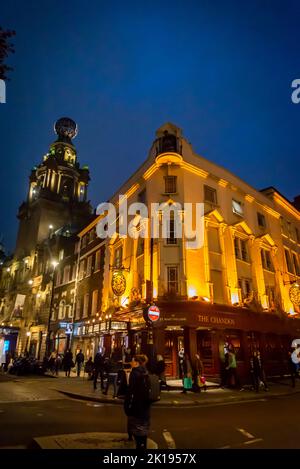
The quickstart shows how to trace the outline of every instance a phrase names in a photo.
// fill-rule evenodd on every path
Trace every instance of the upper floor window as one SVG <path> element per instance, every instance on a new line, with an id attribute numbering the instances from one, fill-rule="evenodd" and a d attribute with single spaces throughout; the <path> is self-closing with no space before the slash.
<path id="1" fill-rule="evenodd" d="M 92 294 L 92 316 L 95 316 L 97 312 L 98 304 L 98 290 L 94 290 Z"/>
<path id="2" fill-rule="evenodd" d="M 204 201 L 213 204 L 217 205 L 217 193 L 216 189 L 206 185 L 204 185 Z"/>
<path id="3" fill-rule="evenodd" d="M 261 257 L 263 269 L 270 270 L 268 271 L 272 271 L 274 270 L 270 251 L 265 249 L 262 249 L 261 252 Z"/>
<path id="4" fill-rule="evenodd" d="M 297 276 L 300 276 L 299 264 L 297 256 L 295 253 L 292 253 L 294 267 L 294 271 Z"/>
<path id="5" fill-rule="evenodd" d="M 70 269 L 71 269 L 70 265 L 68 265 L 64 267 L 63 276 L 63 283 L 66 283 L 70 281 Z"/>
<path id="6" fill-rule="evenodd" d="M 232 200 L 232 210 L 234 214 L 241 216 L 245 215 L 244 214 L 242 202 L 237 201 L 233 199 Z"/>
<path id="7" fill-rule="evenodd" d="M 87 237 L 85 234 L 82 238 L 81 248 L 85 248 L 87 244 Z"/>
<path id="8" fill-rule="evenodd" d="M 175 176 L 167 176 L 163 179 L 165 179 L 165 193 L 168 194 L 173 194 L 177 192 L 177 187 L 176 189 L 177 183 L 177 177 Z"/>
<path id="9" fill-rule="evenodd" d="M 295 235 L 297 243 L 300 244 L 300 233 L 298 228 L 296 226 L 295 229 Z"/>
<path id="10" fill-rule="evenodd" d="M 88 316 L 89 302 L 89 293 L 87 293 L 84 295 L 83 310 L 83 316 L 84 318 Z"/>
<path id="11" fill-rule="evenodd" d="M 100 270 L 100 250 L 98 250 L 97 252 L 96 250 L 95 259 L 95 267 L 94 271 L 96 272 L 96 271 Z"/>
<path id="12" fill-rule="evenodd" d="M 138 202 L 141 203 L 146 204 L 146 188 L 144 188 L 138 195 Z"/>
<path id="13" fill-rule="evenodd" d="M 178 268 L 177 266 L 167 267 L 168 290 L 168 293 L 173 294 L 177 294 L 179 290 L 178 279 Z"/>
<path id="14" fill-rule="evenodd" d="M 79 280 L 81 280 L 85 275 L 85 266 L 86 262 L 85 260 L 81 260 L 80 262 L 79 271 Z"/>
<path id="15" fill-rule="evenodd" d="M 294 273 L 293 268 L 293 266 L 291 260 L 290 252 L 286 249 L 285 250 L 285 256 L 286 264 L 288 272 L 293 273 Z"/>
<path id="16" fill-rule="evenodd" d="M 235 254 L 236 258 L 247 262 L 248 260 L 249 262 L 248 250 L 247 241 L 237 237 L 234 238 L 234 242 Z"/>
<path id="17" fill-rule="evenodd" d="M 88 257 L 87 262 L 86 276 L 90 276 L 92 271 L 92 263 L 93 257 L 92 255 Z"/>
<path id="18" fill-rule="evenodd" d="M 120 268 L 122 265 L 123 250 L 122 245 L 115 250 L 114 259 L 114 267 L 116 268 Z"/>
<path id="19" fill-rule="evenodd" d="M 175 222 L 174 217 L 171 217 L 168 224 L 167 237 L 167 243 L 168 245 L 172 245 L 177 244 L 176 232 L 175 227 Z"/>
<path id="20" fill-rule="evenodd" d="M 239 287 L 241 292 L 242 301 L 244 301 L 251 298 L 252 289 L 251 280 L 249 279 L 243 278 L 238 280 Z"/>
<path id="21" fill-rule="evenodd" d="M 259 227 L 264 228 L 266 227 L 266 221 L 265 217 L 262 213 L 258 212 L 257 213 L 257 219 Z"/>
<path id="22" fill-rule="evenodd" d="M 60 261 L 63 260 L 64 256 L 64 251 L 62 248 L 59 252 L 58 260 Z"/>

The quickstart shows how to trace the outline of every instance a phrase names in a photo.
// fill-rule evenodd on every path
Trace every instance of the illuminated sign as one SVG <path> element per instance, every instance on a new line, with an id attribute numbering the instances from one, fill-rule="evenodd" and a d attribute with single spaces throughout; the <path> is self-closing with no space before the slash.
<path id="1" fill-rule="evenodd" d="M 156 322 L 160 317 L 160 311 L 158 307 L 154 305 L 153 305 L 148 308 L 148 317 L 152 322 Z"/>
<path id="2" fill-rule="evenodd" d="M 204 323 L 209 323 L 215 325 L 221 324 L 222 325 L 226 325 L 235 326 L 235 320 L 231 318 L 222 317 L 216 316 L 198 315 L 198 321 Z"/>

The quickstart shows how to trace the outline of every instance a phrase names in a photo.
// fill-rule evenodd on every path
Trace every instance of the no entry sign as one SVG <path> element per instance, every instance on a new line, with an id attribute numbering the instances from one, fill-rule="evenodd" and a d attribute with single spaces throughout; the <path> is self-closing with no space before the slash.
<path id="1" fill-rule="evenodd" d="M 160 311 L 158 307 L 154 305 L 153 305 L 148 308 L 148 318 L 153 322 L 159 320 L 160 316 Z"/>

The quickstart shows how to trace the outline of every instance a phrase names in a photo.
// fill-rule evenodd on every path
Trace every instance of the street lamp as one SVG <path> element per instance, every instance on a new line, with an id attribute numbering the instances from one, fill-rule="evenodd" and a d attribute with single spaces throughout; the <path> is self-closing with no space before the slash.
<path id="1" fill-rule="evenodd" d="M 54 290 L 55 270 L 59 263 L 57 260 L 52 260 L 51 264 L 53 268 L 52 275 L 51 294 L 48 322 L 47 328 L 46 339 L 46 354 L 45 352 L 46 357 L 48 357 L 50 348 L 50 326 L 52 310 L 53 305 L 54 291 Z"/>

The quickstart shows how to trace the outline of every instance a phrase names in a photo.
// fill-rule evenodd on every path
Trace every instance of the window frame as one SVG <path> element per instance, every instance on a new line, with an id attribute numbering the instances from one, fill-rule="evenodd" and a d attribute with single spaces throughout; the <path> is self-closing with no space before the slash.
<path id="1" fill-rule="evenodd" d="M 169 175 L 168 176 L 164 176 L 165 190 L 164 194 L 176 194 L 177 192 L 177 176 Z M 172 189 L 176 188 L 175 189 L 175 190 L 170 191 L 168 185 L 168 184 L 172 185 Z M 172 180 L 172 184 L 171 182 Z"/>

